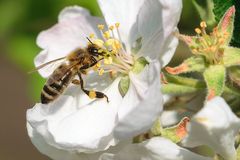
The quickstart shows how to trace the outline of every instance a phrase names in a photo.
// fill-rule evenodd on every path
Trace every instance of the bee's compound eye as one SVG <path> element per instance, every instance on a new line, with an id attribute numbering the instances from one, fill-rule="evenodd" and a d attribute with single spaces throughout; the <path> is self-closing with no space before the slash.
<path id="1" fill-rule="evenodd" d="M 94 48 L 95 49 L 92 49 L 93 54 L 94 53 L 98 53 L 98 50 Z"/>
<path id="2" fill-rule="evenodd" d="M 98 55 L 98 49 L 96 48 L 90 48 L 89 50 L 90 54 L 97 55 Z"/>

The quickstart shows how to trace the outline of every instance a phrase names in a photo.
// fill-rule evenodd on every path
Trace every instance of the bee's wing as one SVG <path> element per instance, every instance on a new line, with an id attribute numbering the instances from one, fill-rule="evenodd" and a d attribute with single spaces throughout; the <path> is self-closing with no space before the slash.
<path id="1" fill-rule="evenodd" d="M 75 72 L 72 72 L 72 70 L 78 63 L 71 64 L 71 65 L 64 63 L 61 64 L 61 65 L 57 67 L 51 75 L 51 78 L 48 79 L 47 83 L 50 85 L 56 82 L 56 81 L 60 81 L 62 79 L 66 76 L 70 76 L 67 74 L 71 74 L 72 76 L 75 75 Z"/>
<path id="2" fill-rule="evenodd" d="M 39 70 L 40 69 L 41 69 L 51 64 L 53 64 L 60 61 L 61 60 L 63 60 L 67 58 L 65 57 L 60 57 L 62 58 L 55 59 L 51 61 L 47 62 L 43 64 L 28 72 L 30 74 Z"/>

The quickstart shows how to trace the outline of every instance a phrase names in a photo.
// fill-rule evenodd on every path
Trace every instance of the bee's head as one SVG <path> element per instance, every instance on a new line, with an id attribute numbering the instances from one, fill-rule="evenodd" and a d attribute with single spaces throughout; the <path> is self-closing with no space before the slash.
<path id="1" fill-rule="evenodd" d="M 96 57 L 104 55 L 104 54 L 101 48 L 95 44 L 89 44 L 87 48 L 88 53 L 93 56 L 97 56 Z"/>

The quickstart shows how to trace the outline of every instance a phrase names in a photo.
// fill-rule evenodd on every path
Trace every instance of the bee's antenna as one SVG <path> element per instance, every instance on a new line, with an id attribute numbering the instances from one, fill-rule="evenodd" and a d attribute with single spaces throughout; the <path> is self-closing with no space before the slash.
<path id="1" fill-rule="evenodd" d="M 92 44 L 94 43 L 87 37 L 86 37 L 88 41 Z"/>

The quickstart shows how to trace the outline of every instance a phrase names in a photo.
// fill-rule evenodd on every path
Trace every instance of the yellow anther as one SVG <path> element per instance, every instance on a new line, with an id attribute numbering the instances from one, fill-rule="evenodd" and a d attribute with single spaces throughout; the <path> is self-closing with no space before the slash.
<path id="1" fill-rule="evenodd" d="M 92 99 L 96 98 L 96 92 L 94 91 L 89 91 L 89 97 Z"/>
<path id="2" fill-rule="evenodd" d="M 109 25 L 109 30 L 113 30 L 114 28 L 114 26 L 112 24 L 110 27 Z"/>
<path id="3" fill-rule="evenodd" d="M 100 65 L 102 64 L 98 63 L 97 62 L 96 67 L 100 68 L 102 66 Z"/>
<path id="4" fill-rule="evenodd" d="M 115 27 L 118 28 L 119 28 L 120 24 L 121 23 L 115 23 Z"/>
<path id="5" fill-rule="evenodd" d="M 99 64 L 98 62 L 93 68 L 94 71 L 98 71 L 98 70 L 101 66 L 100 62 Z"/>
<path id="6" fill-rule="evenodd" d="M 110 33 L 111 32 L 108 31 L 104 32 L 104 37 L 107 39 L 111 38 L 110 37 Z"/>
<path id="7" fill-rule="evenodd" d="M 98 52 L 99 53 L 103 53 L 105 51 L 103 49 L 99 49 Z"/>
<path id="8" fill-rule="evenodd" d="M 212 46 L 211 48 L 210 46 L 210 51 L 213 52 L 217 51 L 216 50 L 216 46 Z"/>
<path id="9" fill-rule="evenodd" d="M 197 28 L 195 28 L 195 32 L 198 34 L 201 34 L 202 33 L 201 29 Z"/>
<path id="10" fill-rule="evenodd" d="M 104 29 L 104 25 L 103 24 L 99 24 L 98 26 L 99 30 L 103 30 Z"/>
<path id="11" fill-rule="evenodd" d="M 206 28 L 207 26 L 206 22 L 204 21 L 203 20 L 200 24 L 200 25 L 202 28 Z"/>
<path id="12" fill-rule="evenodd" d="M 225 40 L 224 38 L 220 38 L 219 41 L 220 44 L 222 44 L 226 41 Z"/>
<path id="13" fill-rule="evenodd" d="M 193 49 L 192 51 L 193 53 L 197 53 L 199 51 L 197 49 Z"/>
<path id="14" fill-rule="evenodd" d="M 112 64 L 112 60 L 113 62 L 112 57 L 109 57 L 104 59 L 104 64 L 108 64 L 106 65 Z"/>
<path id="15" fill-rule="evenodd" d="M 104 69 L 101 68 L 98 73 L 101 77 L 102 76 L 104 72 Z"/>
<path id="16" fill-rule="evenodd" d="M 94 33 L 91 33 L 89 36 L 90 40 L 91 39 L 95 37 Z"/>
<path id="17" fill-rule="evenodd" d="M 100 47 L 103 47 L 104 43 L 101 39 L 96 39 L 92 42 L 95 44 Z"/>
<path id="18" fill-rule="evenodd" d="M 105 44 L 107 46 L 111 46 L 114 51 L 115 49 L 115 51 L 120 49 L 121 48 L 121 44 L 118 40 L 114 39 L 108 39 Z"/>

